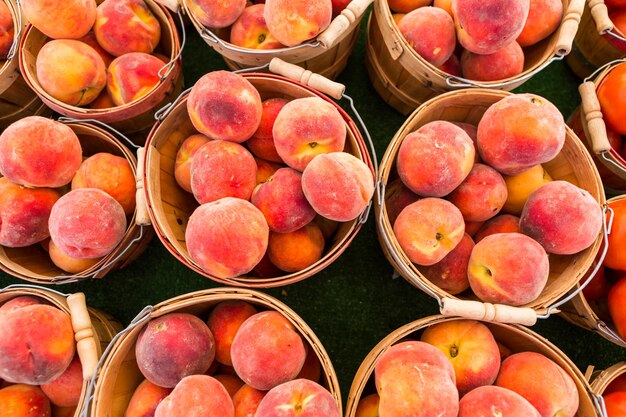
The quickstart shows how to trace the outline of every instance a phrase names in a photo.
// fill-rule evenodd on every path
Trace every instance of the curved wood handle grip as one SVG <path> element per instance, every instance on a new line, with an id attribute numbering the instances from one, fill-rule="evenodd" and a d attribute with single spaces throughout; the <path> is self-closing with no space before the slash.
<path id="1" fill-rule="evenodd" d="M 296 65 L 285 62 L 279 58 L 275 57 L 270 61 L 269 68 L 271 72 L 301 83 L 306 85 L 330 96 L 336 99 L 341 99 L 345 90 L 345 85 L 330 80 L 320 75 L 304 69 Z"/>
<path id="2" fill-rule="evenodd" d="M 608 9 L 603 0 L 589 0 L 588 5 L 593 19 L 596 24 L 598 34 L 602 35 L 612 30 L 614 26 L 608 15 Z"/>
<path id="3" fill-rule="evenodd" d="M 582 101 L 582 114 L 584 118 L 583 123 L 586 123 L 592 148 L 595 154 L 599 154 L 610 150 L 611 146 L 608 139 L 606 128 L 603 118 L 599 101 L 597 97 L 595 84 L 591 81 L 587 81 L 579 86 L 579 91 Z"/>
<path id="4" fill-rule="evenodd" d="M 442 303 L 441 314 L 448 316 L 458 316 L 475 320 L 490 321 L 502 323 L 511 323 L 522 324 L 526 326 L 531 326 L 535 324 L 537 320 L 537 314 L 533 309 L 529 308 L 514 307 L 505 305 L 484 303 L 479 301 L 461 300 L 447 298 L 443 298 Z"/>
<path id="5" fill-rule="evenodd" d="M 359 20 L 369 6 L 375 0 L 352 0 L 341 13 L 332 20 L 330 24 L 317 38 L 324 48 L 330 49 L 334 46 L 339 37 L 347 31 L 351 27 L 353 23 Z"/>
<path id="6" fill-rule="evenodd" d="M 140 226 L 149 225 L 151 224 L 150 218 L 148 212 L 146 198 L 144 190 L 145 162 L 145 148 L 141 146 L 137 151 L 136 187 L 136 216 L 135 223 Z"/>
<path id="7" fill-rule="evenodd" d="M 555 54 L 562 56 L 568 55 L 571 50 L 573 42 L 579 26 L 585 5 L 585 0 L 572 0 L 569 4 L 568 8 L 562 20 L 561 26 L 557 41 L 555 48 Z"/>
<path id="8" fill-rule="evenodd" d="M 71 319 L 75 335 L 76 345 L 76 349 L 79 356 L 82 367 L 83 375 L 83 379 L 87 380 L 91 378 L 97 367 L 98 361 L 98 350 L 90 317 L 86 305 L 84 294 L 79 292 L 69 295 L 67 300 L 70 311 Z"/>

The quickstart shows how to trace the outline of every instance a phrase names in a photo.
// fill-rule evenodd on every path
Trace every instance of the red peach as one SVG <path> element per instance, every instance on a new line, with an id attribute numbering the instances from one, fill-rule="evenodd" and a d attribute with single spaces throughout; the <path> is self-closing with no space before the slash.
<path id="1" fill-rule="evenodd" d="M 48 398 L 52 404 L 61 407 L 76 407 L 79 403 L 82 391 L 83 381 L 82 367 L 79 356 L 76 353 L 69 365 L 61 375 L 53 380 L 40 386 L 42 390 Z"/>
<path id="2" fill-rule="evenodd" d="M 462 75 L 461 63 L 457 56 L 453 54 L 445 63 L 437 68 L 446 73 L 454 76 L 461 77 Z"/>
<path id="3" fill-rule="evenodd" d="M 171 393 L 172 389 L 160 387 L 152 383 L 146 379 L 139 384 L 135 390 L 132 396 L 123 417 L 153 417 L 159 403 L 167 396 Z"/>
<path id="4" fill-rule="evenodd" d="M 54 417 L 73 417 L 75 416 L 77 407 L 60 407 L 56 406 L 53 404 L 51 404 L 51 416 Z"/>
<path id="5" fill-rule="evenodd" d="M 352 0 L 331 0 L 332 2 L 332 9 L 333 13 L 332 14 L 333 18 L 337 16 L 349 5 Z"/>
<path id="6" fill-rule="evenodd" d="M 332 16 L 332 2 L 324 0 L 266 0 L 264 14 L 265 20 L 270 31 L 277 40 L 282 44 L 286 46 L 294 46 L 313 38 L 327 28 L 330 23 Z"/>
<path id="7" fill-rule="evenodd" d="M 23 296 L 19 296 L 12 298 L 0 305 L 0 312 L 4 311 L 5 312 L 16 310 L 27 306 L 39 304 L 48 304 L 44 299 L 38 297 L 25 295 Z"/>
<path id="8" fill-rule="evenodd" d="M 466 232 L 458 245 L 440 261 L 433 265 L 420 268 L 420 272 L 432 283 L 447 292 L 454 295 L 462 292 L 469 288 L 469 283 L 467 275 L 468 264 L 471 253 L 474 246 L 474 241 Z"/>
<path id="9" fill-rule="evenodd" d="M 355 417 L 379 417 L 378 408 L 380 399 L 378 394 L 371 394 L 361 398 L 358 403 L 355 413 Z"/>
<path id="10" fill-rule="evenodd" d="M 315 382 L 319 382 L 321 374 L 321 365 L 317 356 L 313 350 L 309 345 L 306 345 L 306 352 L 307 350 L 305 361 L 302 368 L 300 372 L 296 377 L 296 379 L 304 378 Z"/>
<path id="11" fill-rule="evenodd" d="M 391 10 L 400 13 L 408 13 L 416 9 L 431 5 L 433 0 L 388 0 L 388 4 Z"/>
<path id="12" fill-rule="evenodd" d="M 618 417 L 626 415 L 626 392 L 617 392 L 609 394 L 603 396 L 604 400 L 604 404 L 606 408 L 607 413 L 607 417 Z"/>
<path id="13" fill-rule="evenodd" d="M 401 20 L 398 24 L 398 29 L 409 45 L 425 60 L 436 67 L 443 65 L 453 55 L 456 44 L 456 40 L 454 24 L 451 16 L 442 9 L 435 7 L 421 7 L 410 12 L 405 16 Z"/>
<path id="14" fill-rule="evenodd" d="M 93 31 L 89 31 L 87 34 L 79 39 L 78 40 L 92 47 L 102 58 L 106 68 L 108 68 L 111 63 L 115 57 L 110 54 L 100 46 Z"/>
<path id="15" fill-rule="evenodd" d="M 170 394 L 158 404 L 155 413 L 155 417 L 204 417 L 209 416 L 234 417 L 234 407 L 231 399 L 226 390 L 215 378 L 205 375 L 190 375 L 181 380 Z"/>
<path id="16" fill-rule="evenodd" d="M 13 18 L 11 13 L 6 3 L 4 2 L 0 2 L 0 59 L 6 59 L 9 52 L 14 41 L 14 29 Z"/>
<path id="17" fill-rule="evenodd" d="M 231 353 L 230 352 L 234 338 L 242 323 L 258 311 L 250 304 L 243 301 L 234 300 L 232 301 L 223 301 L 216 305 L 211 312 L 208 319 L 207 324 L 213 335 L 215 340 L 215 347 L 216 351 L 215 360 L 221 364 L 232 365 Z"/>
<path id="18" fill-rule="evenodd" d="M 159 84 L 161 78 L 159 72 L 164 66 L 163 62 L 155 56 L 142 52 L 126 53 L 114 59 L 109 66 L 107 72 L 107 90 L 111 98 L 115 105 L 120 106 L 133 102 L 148 94 L 153 88 Z"/>
<path id="19" fill-rule="evenodd" d="M 95 109 L 104 109 L 111 108 L 117 106 L 113 102 L 108 92 L 105 87 L 95 100 L 88 104 L 88 108 Z"/>
<path id="20" fill-rule="evenodd" d="M 330 392 L 320 385 L 312 381 L 305 379 L 294 379 L 296 380 L 286 382 L 273 388 L 264 396 L 259 405 L 254 417 L 316 417 L 320 416 L 329 417 L 342 417 L 336 400 Z"/>
<path id="21" fill-rule="evenodd" d="M 24 16 L 30 23 L 47 36 L 54 39 L 77 39 L 83 36 L 90 30 L 94 23 L 96 18 L 96 4 L 95 0 L 72 0 L 61 2 L 50 0 L 24 0 L 20 2 L 21 4 L 21 9 Z"/>
<path id="22" fill-rule="evenodd" d="M 465 232 L 473 238 L 478 231 L 484 223 L 485 222 L 471 222 L 465 221 Z"/>
<path id="23" fill-rule="evenodd" d="M 236 393 L 244 384 L 242 380 L 236 376 L 227 374 L 221 374 L 212 376 L 219 381 L 224 387 L 227 391 L 229 395 L 232 399 Z"/>
<path id="24" fill-rule="evenodd" d="M 260 262 L 254 267 L 252 271 L 252 275 L 259 277 L 267 278 L 276 277 L 283 275 L 283 271 L 282 271 L 276 266 L 272 263 L 267 252 L 266 252 Z"/>
<path id="25" fill-rule="evenodd" d="M 514 41 L 502 48 L 497 50 L 490 54 L 477 54 L 466 50 L 462 53 L 460 62 L 463 75 L 465 78 L 478 81 L 494 81 L 506 79 L 514 77 L 522 73 L 524 68 L 524 52 L 518 43 Z"/>
<path id="26" fill-rule="evenodd" d="M 197 20 L 205 26 L 212 28 L 224 28 L 232 25 L 243 12 L 246 6 L 246 0 L 190 0 L 187 4 L 190 11 Z"/>
<path id="27" fill-rule="evenodd" d="M 459 407 L 459 417 L 472 417 L 492 415 L 498 415 L 510 417 L 541 417 L 537 409 L 524 398 L 515 392 L 507 389 L 496 386 L 481 386 L 468 393 L 460 400 Z"/>
<path id="28" fill-rule="evenodd" d="M 245 8 L 241 14 L 233 24 L 230 31 L 230 42 L 235 45 L 251 49 L 278 49 L 284 47 L 270 32 L 265 21 L 264 14 L 265 4 L 256 4 Z"/>
<path id="29" fill-rule="evenodd" d="M 251 138 L 246 141 L 246 144 L 252 153 L 256 156 L 271 162 L 282 163 L 283 161 L 276 150 L 273 137 L 273 127 L 277 116 L 280 111 L 289 101 L 283 98 L 270 98 L 262 102 L 262 114 L 259 126 Z"/>
<path id="30" fill-rule="evenodd" d="M 178 185 L 186 191 L 191 193 L 191 167 L 193 159 L 198 149 L 210 140 L 205 135 L 199 134 L 193 134 L 185 139 L 179 148 L 176 154 L 174 173 L 175 179 Z"/>
<path id="31" fill-rule="evenodd" d="M 387 186 L 385 194 L 385 204 L 386 210 L 390 224 L 393 226 L 399 214 L 405 207 L 419 199 L 419 197 L 404 185 L 398 177 Z"/>
<path id="32" fill-rule="evenodd" d="M 0 389 L 0 408 L 2 417 L 50 417 L 51 413 L 51 409 L 50 402 L 40 388 L 35 386 L 20 384 L 16 384 Z"/>
<path id="33" fill-rule="evenodd" d="M 485 222 L 476 233 L 474 237 L 475 242 L 477 243 L 489 235 L 500 233 L 521 233 L 518 217 L 508 214 L 502 214 L 494 217 Z"/>
<path id="34" fill-rule="evenodd" d="M 102 258 L 102 257 L 86 259 L 75 258 L 67 255 L 58 248 L 51 239 L 48 242 L 48 253 L 53 263 L 59 268 L 68 273 L 75 274 L 85 271 L 98 263 Z"/>
<path id="35" fill-rule="evenodd" d="M 268 181 L 277 171 L 283 167 L 283 166 L 255 157 L 255 161 L 257 165 L 256 183 L 258 187 L 258 185 Z"/>
<path id="36" fill-rule="evenodd" d="M 520 46 L 524 47 L 532 45 L 546 38 L 558 28 L 563 14 L 563 4 L 561 0 L 530 0 L 530 4 L 529 13 L 521 33 L 516 40 Z"/>
<path id="37" fill-rule="evenodd" d="M 331 239 L 339 228 L 340 222 L 333 221 L 319 215 L 317 215 L 313 221 L 321 230 L 325 240 Z"/>
<path id="38" fill-rule="evenodd" d="M 255 417 L 256 409 L 267 392 L 263 391 L 257 390 L 246 384 L 244 384 L 235 394 L 232 398 L 235 410 L 235 417 Z"/>
<path id="39" fill-rule="evenodd" d="M 268 247 L 268 253 L 270 261 L 281 270 L 288 272 L 294 272 L 302 270 L 312 265 L 321 259 L 323 253 L 325 241 L 322 233 L 319 227 L 314 223 L 309 223 L 303 227 L 292 232 L 286 233 L 282 233 L 270 232 Z"/>

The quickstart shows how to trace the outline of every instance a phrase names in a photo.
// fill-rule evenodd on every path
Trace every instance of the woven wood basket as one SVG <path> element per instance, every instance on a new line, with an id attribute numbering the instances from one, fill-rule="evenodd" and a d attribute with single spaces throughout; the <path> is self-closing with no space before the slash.
<path id="1" fill-rule="evenodd" d="M 609 17 L 607 8 L 603 0 L 588 0 L 572 47 L 572 51 L 566 58 L 566 62 L 575 74 L 581 78 L 587 77 L 597 69 L 607 63 L 626 56 L 626 35 L 620 32 L 613 24 Z"/>
<path id="2" fill-rule="evenodd" d="M 553 61 L 561 59 L 569 53 L 584 6 L 584 0 L 563 0 L 563 16 L 559 29 L 550 36 L 537 44 L 524 49 L 525 57 L 524 71 L 516 77 L 492 82 L 477 82 L 449 75 L 427 62 L 412 48 L 401 34 L 392 16 L 387 0 L 376 0 L 368 25 L 366 48 L 366 64 L 370 78 L 375 89 L 385 102 L 406 116 L 421 104 L 439 94 L 460 88 L 475 87 L 508 90 L 516 88 Z"/>
<path id="3" fill-rule="evenodd" d="M 319 261 L 300 271 L 281 276 L 273 277 L 241 276 L 233 278 L 219 278 L 209 274 L 199 267 L 190 257 L 185 242 L 185 232 L 188 220 L 198 204 L 192 194 L 186 192 L 177 185 L 174 176 L 174 165 L 176 153 L 183 140 L 196 132 L 188 116 L 186 104 L 188 93 L 184 92 L 172 105 L 165 108 L 159 115 L 159 120 L 150 133 L 145 149 L 145 163 L 140 159 L 139 166 L 143 168 L 144 186 L 150 220 L 158 236 L 167 249 L 179 260 L 194 271 L 211 279 L 227 285 L 250 287 L 271 287 L 280 286 L 299 281 L 317 273 L 334 261 L 348 246 L 367 219 L 369 207 L 355 220 L 342 223 L 331 242 L 327 241 L 324 253 Z M 345 120 L 347 131 L 345 151 L 355 155 L 370 167 L 373 177 L 376 177 L 375 158 L 371 159 L 361 133 L 350 117 L 333 101 L 318 91 L 323 91 L 338 99 L 342 97 L 345 88 L 341 85 L 275 58 L 270 66 L 270 70 L 284 76 L 256 73 L 242 74 L 260 93 L 262 100 L 272 97 L 280 97 L 291 99 L 317 96 L 334 105 Z"/>
<path id="4" fill-rule="evenodd" d="M 292 324 L 317 357 L 321 365 L 321 385 L 328 389 L 335 399 L 340 411 L 342 410 L 340 389 L 336 374 L 329 356 L 320 341 L 309 326 L 290 308 L 275 298 L 253 290 L 230 288 L 218 288 L 185 294 L 146 308 L 135 318 L 129 326 L 119 334 L 111 344 L 110 350 L 103 356 L 94 382 L 93 399 L 90 404 L 89 413 L 90 417 L 123 417 L 128 404 L 135 389 L 144 378 L 137 365 L 135 355 L 135 344 L 138 336 L 149 320 L 174 312 L 194 314 L 206 320 L 209 312 L 216 304 L 228 300 L 236 300 L 248 302 L 259 310 L 275 310 L 284 315 Z"/>
<path id="5" fill-rule="evenodd" d="M 577 417 L 600 417 L 597 407 L 596 397 L 592 392 L 587 380 L 568 357 L 561 350 L 546 339 L 523 326 L 485 322 L 484 324 L 490 329 L 496 340 L 510 349 L 514 353 L 529 351 L 536 352 L 544 355 L 555 362 L 573 378 L 578 391 L 580 402 Z M 418 340 L 423 330 L 430 326 L 459 319 L 439 316 L 428 317 L 414 321 L 394 331 L 387 336 L 374 347 L 363 361 L 354 378 L 346 404 L 346 417 L 355 417 L 357 405 L 360 399 L 365 396 L 376 392 L 374 381 L 374 368 L 379 357 L 390 347 L 406 338 Z"/>
<path id="6" fill-rule="evenodd" d="M 174 21 L 166 8 L 152 0 L 144 0 L 159 22 L 161 27 L 161 40 L 155 52 L 160 52 L 171 59 L 161 70 L 161 80 L 150 92 L 138 99 L 124 105 L 105 109 L 92 109 L 69 105 L 54 98 L 44 91 L 39 82 L 36 73 L 36 61 L 38 53 L 49 38 L 30 24 L 21 39 L 19 50 L 19 64 L 21 72 L 29 86 L 41 99 L 51 109 L 65 116 L 78 119 L 93 119 L 106 123 L 126 134 L 144 131 L 154 125 L 154 114 L 156 110 L 179 95 L 183 85 L 182 66 L 180 57 L 182 48 Z"/>
<path id="7" fill-rule="evenodd" d="M 575 286 L 590 267 L 602 244 L 601 234 L 588 249 L 573 255 L 558 255 L 550 254 L 550 272 L 546 286 L 538 298 L 530 303 L 519 307 L 496 305 L 481 302 L 473 295 L 460 294 L 456 297 L 444 291 L 430 282 L 408 258 L 398 243 L 389 220 L 384 200 L 386 186 L 396 173 L 395 164 L 397 153 L 406 135 L 431 121 L 442 120 L 470 123 L 476 125 L 488 107 L 511 93 L 495 90 L 466 89 L 461 91 L 446 93 L 423 104 L 410 116 L 392 139 L 381 161 L 379 172 L 378 190 L 375 203 L 378 236 L 385 255 L 397 271 L 412 284 L 438 300 L 442 315 L 461 315 L 472 319 L 519 323 L 532 326 L 538 318 L 546 318 L 565 302 L 564 295 Z M 599 204 L 604 205 L 605 198 L 601 180 L 591 158 L 578 138 L 567 127 L 565 144 L 560 153 L 551 161 L 542 165 L 554 180 L 564 180 L 588 191 Z"/>
<path id="8" fill-rule="evenodd" d="M 137 219 L 144 217 L 141 213 L 146 208 L 141 205 L 142 200 L 137 202 L 137 207 L 132 217 L 128 218 L 128 224 L 126 232 L 122 240 L 114 250 L 92 267 L 77 274 L 68 274 L 54 265 L 46 251 L 38 243 L 33 245 L 21 248 L 12 248 L 0 246 L 0 269 L 18 278 L 40 284 L 61 284 L 93 278 L 102 278 L 111 270 L 120 269 L 124 267 L 135 259 L 146 249 L 153 234 L 152 227 L 137 224 Z M 99 152 L 108 152 L 126 159 L 129 163 L 132 170 L 136 175 L 137 166 L 135 157 L 121 141 L 114 136 L 110 132 L 92 122 L 74 120 L 67 123 L 78 136 L 84 156 L 89 156 Z"/>
<path id="9" fill-rule="evenodd" d="M 608 387 L 615 379 L 626 372 L 626 362 L 621 361 L 604 370 L 594 372 L 594 368 L 591 365 L 586 372 L 586 376 L 590 382 L 592 390 L 601 398 Z M 601 403 L 601 409 L 604 412 L 603 417 L 609 417 L 604 406 L 604 400 Z"/>
<path id="10" fill-rule="evenodd" d="M 79 417 L 83 408 L 87 402 L 87 396 L 88 383 L 96 371 L 98 362 L 103 352 L 117 333 L 123 328 L 121 324 L 107 314 L 97 309 L 86 306 L 84 293 L 64 294 L 57 291 L 32 285 L 12 285 L 0 290 L 0 304 L 19 296 L 35 296 L 43 299 L 71 316 L 72 324 L 75 333 L 76 349 L 81 362 L 83 373 L 83 384 L 79 404 L 73 417 Z"/>

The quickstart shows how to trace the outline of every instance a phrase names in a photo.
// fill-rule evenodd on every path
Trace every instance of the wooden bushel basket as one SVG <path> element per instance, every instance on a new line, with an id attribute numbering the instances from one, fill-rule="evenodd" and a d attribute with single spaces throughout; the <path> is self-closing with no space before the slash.
<path id="1" fill-rule="evenodd" d="M 593 365 L 587 369 L 586 376 L 589 381 L 593 392 L 600 401 L 600 410 L 603 412 L 602 417 L 608 417 L 603 397 L 605 391 L 612 382 L 626 371 L 626 362 L 619 362 L 602 371 L 594 371 Z"/>
<path id="2" fill-rule="evenodd" d="M 83 373 L 83 384 L 79 403 L 73 416 L 79 417 L 83 408 L 87 404 L 88 397 L 87 393 L 89 382 L 96 371 L 99 360 L 102 354 L 116 334 L 123 328 L 121 324 L 107 314 L 97 309 L 86 306 L 84 293 L 64 294 L 51 289 L 30 285 L 12 285 L 0 290 L 0 304 L 19 296 L 33 296 L 41 298 L 57 308 L 71 316 L 76 342 L 76 350 L 81 362 Z"/>
<path id="3" fill-rule="evenodd" d="M 598 411 L 598 401 L 586 379 L 571 360 L 557 347 L 541 336 L 522 326 L 497 323 L 485 323 L 496 340 L 510 349 L 514 353 L 529 351 L 540 353 L 552 360 L 571 376 L 575 383 L 579 396 L 578 417 L 600 417 L 601 415 Z M 355 417 L 356 409 L 359 401 L 362 397 L 376 392 L 374 381 L 374 369 L 377 361 L 383 353 L 393 345 L 406 339 L 419 340 L 423 330 L 439 323 L 448 322 L 459 319 L 440 316 L 430 316 L 413 322 L 399 328 L 388 335 L 373 348 L 361 364 L 354 378 L 348 397 L 346 405 L 346 417 Z M 541 384 L 542 380 L 535 383 Z"/>
<path id="4" fill-rule="evenodd" d="M 39 243 L 21 248 L 12 248 L 0 246 L 0 269 L 18 278 L 40 284 L 61 284 L 93 278 L 102 278 L 111 270 L 120 269 L 124 267 L 135 259 L 146 249 L 153 234 L 152 227 L 137 224 L 137 218 L 145 217 L 140 212 L 146 208 L 141 204 L 144 200 L 138 199 L 133 217 L 127 218 L 128 222 L 127 229 L 122 240 L 111 253 L 103 258 L 92 267 L 77 274 L 69 274 L 55 266 L 48 254 Z M 78 136 L 84 156 L 88 156 L 101 152 L 107 152 L 125 158 L 129 163 L 133 173 L 137 174 L 137 165 L 135 157 L 125 145 L 107 130 L 94 124 L 84 121 L 72 120 L 68 125 Z"/>
<path id="5" fill-rule="evenodd" d="M 209 311 L 220 302 L 237 300 L 249 303 L 259 310 L 273 310 L 279 312 L 289 320 L 311 349 L 309 353 L 314 352 L 321 365 L 321 379 L 319 383 L 330 391 L 336 401 L 340 411 L 342 410 L 340 389 L 336 374 L 329 356 L 320 341 L 308 325 L 290 308 L 273 297 L 252 290 L 231 288 L 218 288 L 189 293 L 164 301 L 153 307 L 149 305 L 135 318 L 127 328 L 118 334 L 100 361 L 98 372 L 94 374 L 93 387 L 93 399 L 89 405 L 89 417 L 123 417 L 133 392 L 144 378 L 137 365 L 135 355 L 135 345 L 138 336 L 149 320 L 171 313 L 189 313 L 200 317 L 206 321 Z"/>
<path id="6" fill-rule="evenodd" d="M 474 87 L 511 90 L 522 84 L 553 61 L 561 59 L 569 53 L 584 6 L 584 0 L 563 0 L 563 16 L 559 29 L 547 38 L 532 46 L 524 48 L 525 59 L 523 72 L 517 76 L 502 80 L 490 82 L 478 82 L 449 75 L 426 61 L 413 49 L 401 34 L 392 16 L 387 0 L 376 0 L 368 25 L 366 48 L 366 63 L 369 75 L 374 87 L 383 100 L 402 114 L 407 115 L 423 103 L 439 94 L 461 88 Z"/>
<path id="7" fill-rule="evenodd" d="M 420 271 L 420 267 L 411 262 L 398 243 L 389 220 L 385 204 L 385 188 L 396 174 L 396 156 L 404 138 L 411 132 L 432 121 L 443 120 L 468 123 L 477 125 L 483 114 L 490 105 L 511 94 L 503 91 L 491 90 L 467 89 L 460 91 L 446 93 L 423 104 L 410 116 L 392 139 L 382 159 L 379 170 L 379 178 L 375 204 L 377 230 L 380 243 L 387 258 L 397 271 L 412 284 L 437 300 L 442 314 L 450 316 L 462 316 L 473 319 L 533 325 L 538 318 L 545 318 L 557 311 L 567 298 L 562 299 L 579 281 L 591 266 L 602 244 L 602 235 L 588 248 L 574 255 L 549 255 L 550 269 L 548 281 L 544 289 L 537 299 L 520 307 L 483 303 L 474 296 L 465 292 L 455 297 L 430 282 Z M 566 139 L 562 151 L 551 161 L 542 165 L 554 180 L 565 180 L 587 191 L 602 207 L 606 201 L 600 177 L 591 158 L 580 141 L 570 129 L 566 127 Z"/>
<path id="8" fill-rule="evenodd" d="M 27 83 L 48 107 L 65 116 L 78 119 L 94 119 L 105 123 L 127 134 L 144 131 L 154 125 L 154 114 L 156 110 L 177 96 L 181 91 L 183 82 L 181 57 L 181 45 L 175 24 L 166 8 L 152 0 L 144 0 L 159 22 L 161 29 L 161 40 L 154 52 L 160 52 L 170 58 L 170 62 L 161 68 L 159 83 L 145 95 L 138 99 L 124 105 L 103 109 L 94 109 L 69 105 L 54 98 L 43 89 L 38 80 L 36 72 L 36 60 L 39 52 L 45 43 L 49 41 L 48 37 L 31 25 L 27 27 L 20 43 L 19 52 L 19 61 L 20 69 Z"/>
<path id="9" fill-rule="evenodd" d="M 358 37 L 360 22 L 367 8 L 375 0 L 352 0 L 342 12 L 332 20 L 330 26 L 315 38 L 300 45 L 278 49 L 264 50 L 240 47 L 229 42 L 230 28 L 218 29 L 205 27 L 190 11 L 186 0 L 181 0 L 187 14 L 198 32 L 205 42 L 222 55 L 228 67 L 232 70 L 236 70 L 260 66 L 268 64 L 274 56 L 290 63 L 296 64 L 306 69 L 330 79 L 334 79 L 343 71 L 354 48 Z"/>
<path id="10" fill-rule="evenodd" d="M 177 185 L 174 175 L 174 166 L 176 153 L 182 142 L 190 135 L 196 133 L 187 112 L 187 102 L 188 92 L 184 92 L 175 102 L 165 108 L 158 114 L 159 120 L 150 133 L 145 149 L 145 163 L 140 159 L 139 165 L 142 169 L 149 216 L 158 236 L 167 249 L 180 261 L 195 272 L 221 283 L 228 285 L 248 287 L 272 287 L 285 285 L 302 280 L 320 271 L 330 264 L 345 250 L 356 235 L 367 218 L 369 211 L 369 206 L 355 219 L 349 222 L 341 223 L 332 241 L 328 241 L 321 259 L 303 270 L 276 277 L 260 277 L 245 275 L 233 278 L 219 278 L 209 274 L 198 266 L 190 257 L 185 242 L 185 232 L 188 220 L 198 204 L 193 195 L 185 191 Z M 337 99 L 343 97 L 344 86 L 274 58 L 269 70 L 284 76 L 256 73 L 242 74 L 259 92 L 262 100 L 272 97 L 282 97 L 288 99 L 317 96 L 334 105 L 345 121 L 347 130 L 345 150 L 365 162 L 372 172 L 373 181 L 376 175 L 375 158 L 371 159 L 365 142 L 359 130 L 348 114 L 333 101 L 318 91 L 323 91 Z"/>

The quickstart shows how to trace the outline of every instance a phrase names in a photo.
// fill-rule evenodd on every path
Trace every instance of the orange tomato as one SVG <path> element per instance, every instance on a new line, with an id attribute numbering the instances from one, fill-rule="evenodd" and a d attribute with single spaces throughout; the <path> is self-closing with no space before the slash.
<path id="1" fill-rule="evenodd" d="M 624 245 L 626 245 L 626 200 L 623 200 L 609 203 L 609 207 L 614 210 L 614 216 L 611 231 L 608 240 L 608 251 L 603 263 L 605 267 L 626 271 L 626 250 L 624 250 Z"/>
<path id="2" fill-rule="evenodd" d="M 614 392 L 604 396 L 604 399 L 607 411 L 608 417 L 626 417 L 626 392 L 618 391 L 619 392 Z"/>
<path id="3" fill-rule="evenodd" d="M 626 338 L 626 278 L 622 278 L 614 285 L 610 288 L 607 298 L 607 302 L 610 316 L 615 325 L 618 333 L 623 339 Z"/>
<path id="4" fill-rule="evenodd" d="M 604 119 L 609 128 L 621 134 L 626 134 L 626 63 L 622 63 L 614 67 L 605 77 L 601 82 L 597 90 L 598 97 L 601 107 Z"/>

